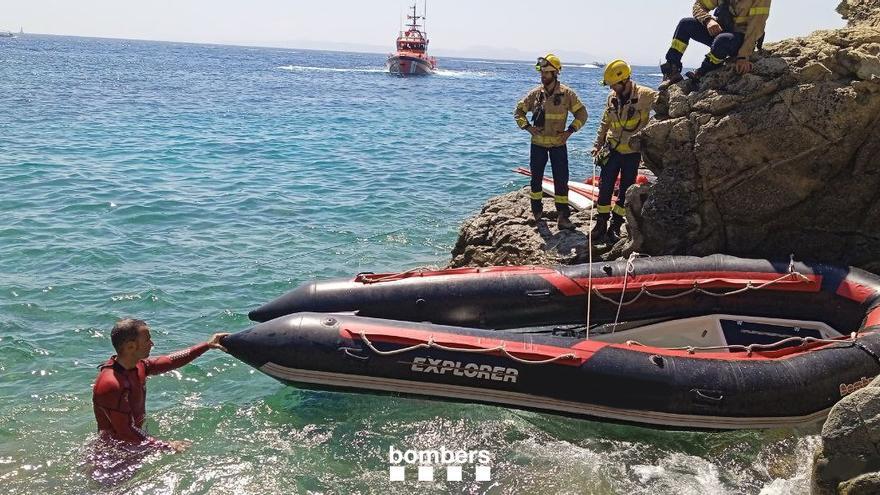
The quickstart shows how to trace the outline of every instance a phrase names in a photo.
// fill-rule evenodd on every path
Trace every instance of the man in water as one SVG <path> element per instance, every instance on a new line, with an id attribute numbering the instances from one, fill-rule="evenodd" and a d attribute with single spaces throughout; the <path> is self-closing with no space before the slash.
<path id="1" fill-rule="evenodd" d="M 611 88 L 606 104 L 601 123 L 592 153 L 601 170 L 596 222 L 591 232 L 593 243 L 616 242 L 621 237 L 620 228 L 624 224 L 626 212 L 625 201 L 627 189 L 635 183 L 641 159 L 641 153 L 631 141 L 632 137 L 639 132 L 648 124 L 651 110 L 657 96 L 657 91 L 638 85 L 632 79 L 632 69 L 624 60 L 615 60 L 606 66 L 602 84 Z M 612 194 L 619 175 L 620 181 L 617 203 L 612 206 Z"/>
<path id="2" fill-rule="evenodd" d="M 100 434 L 117 440 L 163 448 L 180 452 L 190 445 L 184 441 L 161 441 L 150 436 L 142 429 L 145 420 L 146 380 L 148 376 L 164 373 L 182 367 L 212 348 L 225 351 L 219 341 L 229 333 L 217 333 L 208 341 L 166 356 L 148 358 L 153 345 L 149 327 L 145 321 L 137 319 L 122 319 L 111 329 L 111 341 L 117 353 L 101 366 L 93 388 L 93 407 Z"/>
<path id="3" fill-rule="evenodd" d="M 562 68 L 561 60 L 551 53 L 543 57 L 539 58 L 535 67 L 541 74 L 541 84 L 528 93 L 517 105 L 514 114 L 518 126 L 531 134 L 530 164 L 531 178 L 531 210 L 536 222 L 540 221 L 542 213 L 542 183 L 544 171 L 549 157 L 552 169 L 554 184 L 555 204 L 559 215 L 557 224 L 559 229 L 574 229 L 573 225 L 569 218 L 568 189 L 569 174 L 567 140 L 586 123 L 588 116 L 587 111 L 575 92 L 558 81 L 558 75 Z M 573 122 L 565 128 L 569 111 L 575 116 Z M 526 117 L 528 112 L 532 112 L 532 124 Z"/>

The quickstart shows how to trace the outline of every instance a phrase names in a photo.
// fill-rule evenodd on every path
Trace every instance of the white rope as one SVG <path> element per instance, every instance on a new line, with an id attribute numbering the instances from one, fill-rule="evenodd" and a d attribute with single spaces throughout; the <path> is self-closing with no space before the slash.
<path id="1" fill-rule="evenodd" d="M 620 300 L 617 304 L 617 309 L 611 333 L 613 335 L 618 324 L 621 311 L 623 304 L 623 300 L 626 292 L 629 274 L 634 273 L 634 260 L 639 254 L 633 251 L 627 260 L 625 271 L 623 285 L 621 293 Z"/>
<path id="2" fill-rule="evenodd" d="M 714 297 L 724 297 L 741 294 L 753 290 L 760 290 L 789 278 L 793 277 L 798 278 L 802 281 L 809 281 L 809 278 L 798 272 L 791 272 L 783 275 L 773 280 L 757 285 L 753 285 L 752 281 L 748 281 L 744 287 L 726 292 L 715 292 L 704 289 L 699 286 L 699 282 L 695 281 L 693 287 L 684 291 L 674 294 L 667 295 L 657 294 L 652 292 L 643 285 L 640 287 L 639 291 L 632 299 L 625 301 L 622 293 L 620 300 L 618 301 L 604 295 L 597 288 L 591 288 L 596 296 L 606 301 L 619 306 L 627 306 L 633 304 L 643 295 L 647 295 L 654 298 L 668 300 L 685 296 L 695 292 Z M 625 293 L 626 286 L 623 288 Z"/>
<path id="3" fill-rule="evenodd" d="M 590 229 L 588 233 L 588 259 L 589 265 L 588 286 L 592 288 L 593 256 L 593 248 L 592 235 L 595 219 L 594 215 L 597 207 L 598 194 L 595 201 L 591 201 L 590 212 Z M 590 337 L 591 298 L 591 291 L 587 291 L 586 320 L 586 333 L 585 337 L 588 341 Z M 594 157 L 593 161 L 591 178 L 593 181 L 595 187 L 596 167 L 596 160 Z"/>
<path id="4" fill-rule="evenodd" d="M 802 347 L 806 345 L 817 343 L 834 344 L 855 344 L 857 340 L 857 333 L 853 331 L 848 339 L 826 339 L 811 337 L 791 337 L 783 339 L 774 343 L 766 344 L 751 344 L 747 346 L 741 345 L 705 346 L 663 347 L 657 347 L 661 349 L 675 351 L 686 351 L 690 354 L 694 354 L 698 351 L 728 350 L 736 350 L 745 351 L 749 357 L 756 351 L 775 349 L 789 343 L 798 342 L 794 347 Z M 630 340 L 624 343 L 629 346 L 650 347 L 637 341 Z M 838 347 L 823 347 L 821 350 Z"/>
<path id="5" fill-rule="evenodd" d="M 529 360 L 518 357 L 508 352 L 503 344 L 492 348 L 482 348 L 474 349 L 450 347 L 435 343 L 432 335 L 426 343 L 420 343 L 404 348 L 387 351 L 382 351 L 376 348 L 368 338 L 365 332 L 361 331 L 358 334 L 370 350 L 379 355 L 384 356 L 390 356 L 405 353 L 419 349 L 426 349 L 433 348 L 451 352 L 480 353 L 489 353 L 500 352 L 508 358 L 520 363 L 534 365 L 548 364 L 565 359 L 576 359 L 577 355 L 570 353 L 564 354 L 551 358 L 543 360 Z"/>
<path id="6" fill-rule="evenodd" d="M 440 270 L 440 267 L 429 265 L 417 267 L 401 272 L 380 276 L 368 274 L 363 274 L 362 279 L 364 283 L 377 283 L 385 281 L 398 279 L 402 275 L 406 275 L 416 273 L 421 273 Z"/>

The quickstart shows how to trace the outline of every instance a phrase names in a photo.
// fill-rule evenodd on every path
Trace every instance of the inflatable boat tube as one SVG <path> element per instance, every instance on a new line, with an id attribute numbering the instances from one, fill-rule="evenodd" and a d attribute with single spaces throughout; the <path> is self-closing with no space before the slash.
<path id="1" fill-rule="evenodd" d="M 309 282 L 250 312 L 251 320 L 263 321 L 298 312 L 353 313 L 360 316 L 487 329 L 503 329 L 535 326 L 585 323 L 589 301 L 591 323 L 659 318 L 680 318 L 712 314 L 731 314 L 823 322 L 843 334 L 880 324 L 880 277 L 856 268 L 817 264 L 744 259 L 722 255 L 703 257 L 676 256 L 641 258 L 625 261 L 554 267 L 531 266 L 472 268 L 380 274 L 364 273 L 348 279 Z"/>
<path id="2" fill-rule="evenodd" d="M 319 313 L 297 313 L 266 322 L 225 338 L 222 343 L 231 354 L 278 380 L 304 388 L 417 396 L 443 400 L 477 402 L 552 413 L 667 428 L 707 430 L 798 427 L 821 421 L 836 401 L 868 383 L 880 370 L 880 333 L 864 329 L 853 335 L 843 335 L 821 322 L 716 314 L 690 318 L 654 322 L 586 335 L 584 328 L 537 328 L 497 331 Z M 794 313 L 809 312 L 828 315 L 842 325 L 865 318 L 865 313 L 844 316 L 843 311 L 856 311 L 852 305 L 829 306 L 832 299 L 817 298 L 818 293 L 837 286 L 844 299 L 866 293 L 852 280 L 842 288 L 843 279 L 828 272 L 811 272 L 811 283 L 788 288 L 802 301 L 794 308 L 794 298 L 784 298 L 776 303 Z M 824 305 L 823 311 L 811 311 L 813 303 Z M 732 280 L 734 275 L 715 276 L 715 280 Z M 665 273 L 685 274 L 680 268 Z"/>

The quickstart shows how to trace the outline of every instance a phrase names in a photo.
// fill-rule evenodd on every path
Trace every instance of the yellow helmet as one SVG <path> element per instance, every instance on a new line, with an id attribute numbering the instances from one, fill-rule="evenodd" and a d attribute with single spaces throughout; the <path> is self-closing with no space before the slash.
<path id="1" fill-rule="evenodd" d="M 562 70 L 562 65 L 560 59 L 555 55 L 549 52 L 546 56 L 538 58 L 536 63 L 535 68 L 538 72 L 545 70 L 554 70 L 558 72 Z"/>
<path id="2" fill-rule="evenodd" d="M 608 86 L 616 84 L 625 81 L 630 78 L 632 74 L 632 70 L 630 66 L 627 62 L 618 59 L 613 61 L 606 66 L 602 83 L 603 85 Z"/>

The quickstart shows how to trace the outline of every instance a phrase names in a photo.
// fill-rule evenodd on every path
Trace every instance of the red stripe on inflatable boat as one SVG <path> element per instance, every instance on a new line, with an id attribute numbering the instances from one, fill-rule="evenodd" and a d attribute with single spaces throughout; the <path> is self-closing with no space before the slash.
<path id="1" fill-rule="evenodd" d="M 873 326 L 880 325 L 880 305 L 871 311 L 866 318 L 864 327 L 869 327 Z"/>
<path id="2" fill-rule="evenodd" d="M 644 287 L 648 289 L 659 290 L 689 289 L 693 287 L 695 282 L 703 289 L 722 288 L 741 288 L 751 282 L 753 286 L 779 279 L 782 274 L 761 272 L 690 272 L 688 273 L 665 273 L 630 276 L 626 278 L 626 288 L 628 292 L 637 291 Z M 764 290 L 795 292 L 818 292 L 821 288 L 822 277 L 817 275 L 807 275 L 806 281 L 799 278 L 783 279 L 764 288 Z M 588 278 L 572 279 L 558 272 L 539 275 L 567 296 L 585 295 L 589 282 Z M 622 290 L 624 286 L 624 277 L 603 277 L 593 279 L 593 287 L 601 292 Z"/>
<path id="3" fill-rule="evenodd" d="M 862 303 L 875 294 L 874 290 L 861 284 L 844 279 L 838 287 L 836 293 L 838 295 L 857 302 Z"/>
<path id="4" fill-rule="evenodd" d="M 568 354 L 575 355 L 574 359 L 558 359 L 551 364 L 574 366 L 580 366 L 604 348 L 614 348 L 651 355 L 692 359 L 704 359 L 730 361 L 759 360 L 777 360 L 790 358 L 832 344 L 822 343 L 815 343 L 797 347 L 790 347 L 776 350 L 758 351 L 752 353 L 723 351 L 690 353 L 686 350 L 676 350 L 623 343 L 615 344 L 591 340 L 582 340 L 572 347 L 562 347 L 449 333 L 405 328 L 360 325 L 356 328 L 341 327 L 339 333 L 341 338 L 363 343 L 360 335 L 362 331 L 371 343 L 395 344 L 403 348 L 432 341 L 437 344 L 447 347 L 465 350 L 478 349 L 491 349 L 503 345 L 509 353 L 521 359 L 533 361 L 542 361 Z M 868 317 L 880 324 L 880 307 Z M 503 356 L 499 350 L 485 353 L 495 356 Z"/>
<path id="5" fill-rule="evenodd" d="M 396 344 L 402 348 L 419 344 L 425 344 L 431 341 L 440 345 L 464 350 L 479 349 L 491 349 L 503 345 L 507 352 L 519 358 L 532 361 L 541 361 L 556 358 L 565 354 L 574 355 L 575 359 L 558 359 L 552 363 L 579 367 L 599 349 L 609 344 L 598 342 L 587 342 L 585 346 L 577 349 L 573 348 L 544 345 L 499 339 L 478 337 L 467 335 L 394 327 L 360 326 L 356 328 L 340 327 L 340 337 L 362 343 L 361 332 L 373 343 Z M 485 353 L 496 356 L 504 355 L 499 351 Z"/>

